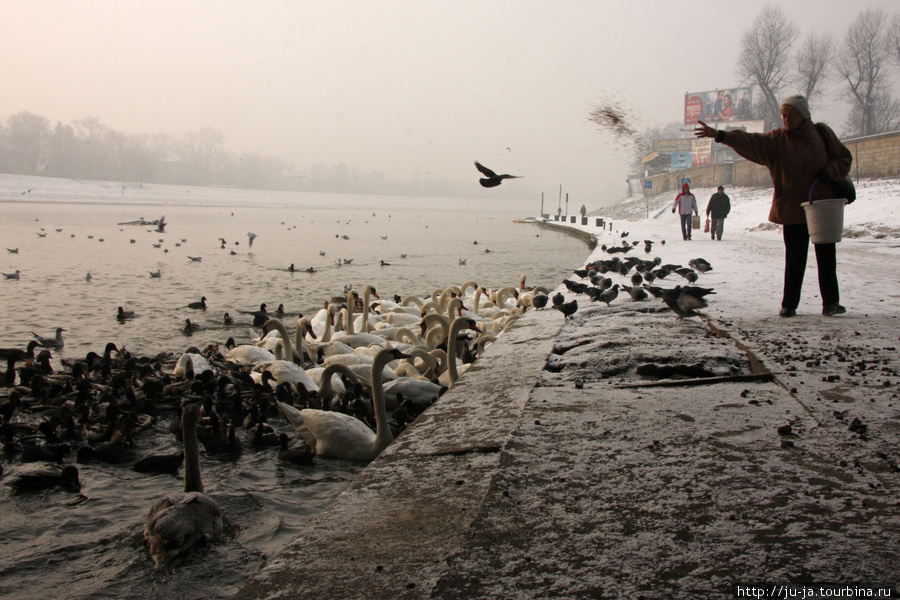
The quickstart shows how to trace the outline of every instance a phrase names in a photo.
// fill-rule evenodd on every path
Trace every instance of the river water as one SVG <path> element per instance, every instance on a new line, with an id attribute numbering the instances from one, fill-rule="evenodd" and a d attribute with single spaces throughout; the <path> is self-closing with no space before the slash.
<path id="1" fill-rule="evenodd" d="M 50 337 L 57 327 L 64 327 L 65 346 L 53 358 L 79 357 L 113 342 L 139 356 L 203 346 L 233 337 L 239 342 L 249 339 L 252 316 L 243 313 L 266 303 L 270 312 L 282 303 L 292 323 L 297 313 L 312 314 L 348 284 L 359 290 L 373 284 L 381 297 L 427 296 L 435 289 L 472 280 L 490 289 L 517 284 L 524 273 L 528 285 L 556 286 L 589 253 L 581 240 L 512 221 L 539 212 L 538 203 L 492 200 L 336 195 L 86 182 L 0 175 L 1 273 L 21 272 L 19 280 L 0 279 L 0 347 L 24 347 L 34 333 Z M 148 508 L 160 495 L 181 489 L 179 477 L 141 475 L 124 466 L 81 465 L 81 494 L 53 491 L 25 495 L 0 485 L 0 598 L 226 598 L 301 531 L 306 521 L 321 510 L 355 478 L 365 465 L 321 458 L 304 467 L 287 467 L 275 459 L 274 451 L 248 449 L 234 462 L 200 456 L 206 491 L 224 510 L 228 540 L 189 562 L 157 571 L 139 539 Z M 176 450 L 179 444 L 167 428 L 173 417 L 163 417 L 138 439 L 138 455 Z M 29 467 L 4 454 L 0 459 L 7 478 Z M 122 224 L 165 216 L 164 233 L 151 226 Z M 120 323 L 115 317 L 118 305 L 135 312 L 135 318 Z M 181 331 L 186 318 L 202 328 L 189 337 Z M 186 305 L 206 296 L 207 311 L 191 310 Z M 35 422 L 38 417 L 19 412 L 13 419 Z M 278 431 L 292 431 L 284 420 L 272 421 Z M 225 311 L 234 318 L 234 326 L 222 323 Z M 248 233 L 257 234 L 250 247 Z M 0 388 L 0 401 L 9 391 Z"/>

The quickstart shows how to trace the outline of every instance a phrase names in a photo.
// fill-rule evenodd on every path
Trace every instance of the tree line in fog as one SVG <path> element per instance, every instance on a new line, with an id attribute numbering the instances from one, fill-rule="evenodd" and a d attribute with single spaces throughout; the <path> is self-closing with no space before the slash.
<path id="1" fill-rule="evenodd" d="M 8 173 L 97 180 L 304 191 L 410 195 L 466 195 L 465 186 L 449 182 L 419 179 L 413 174 L 410 181 L 390 181 L 382 171 L 366 172 L 344 165 L 315 163 L 301 170 L 276 155 L 226 151 L 224 133 L 210 127 L 188 132 L 179 137 L 166 134 L 128 134 L 111 129 L 94 116 L 74 120 L 68 124 L 57 122 L 54 127 L 46 117 L 22 110 L 0 122 L 0 172 Z"/>

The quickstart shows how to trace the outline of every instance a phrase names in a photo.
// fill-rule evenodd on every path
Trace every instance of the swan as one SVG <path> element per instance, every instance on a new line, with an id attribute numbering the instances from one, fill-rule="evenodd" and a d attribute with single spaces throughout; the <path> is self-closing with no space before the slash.
<path id="1" fill-rule="evenodd" d="M 355 348 L 372 344 L 385 345 L 386 341 L 383 337 L 364 332 L 356 333 L 354 329 L 352 314 L 348 308 L 342 308 L 341 313 L 344 319 L 346 331 L 343 335 L 335 336 L 334 341 L 338 341 Z"/>
<path id="2" fill-rule="evenodd" d="M 370 461 L 377 457 L 394 439 L 387 422 L 382 375 L 385 366 L 392 360 L 406 358 L 407 355 L 394 348 L 386 348 L 379 352 L 373 363 L 371 371 L 372 396 L 375 414 L 376 428 L 375 433 L 361 421 L 343 413 L 308 409 L 300 410 L 278 401 L 279 408 L 295 429 L 318 455 L 357 461 Z"/>
<path id="3" fill-rule="evenodd" d="M 223 523 L 219 507 L 213 500 L 204 494 L 200 469 L 197 427 L 200 417 L 200 406 L 189 403 L 182 412 L 182 431 L 185 460 L 184 491 L 183 495 L 169 494 L 157 500 L 150 509 L 147 522 L 142 535 L 158 568 L 171 559 L 201 545 L 219 540 L 223 533 Z"/>
<path id="4" fill-rule="evenodd" d="M 371 297 L 379 298 L 375 288 L 370 285 L 365 285 L 363 292 L 363 311 L 358 323 L 358 327 L 361 333 L 369 333 L 372 329 L 372 325 L 369 319 Z M 347 305 L 352 318 L 352 308 L 354 305 L 351 301 L 351 296 L 356 294 L 348 292 Z"/>
<path id="5" fill-rule="evenodd" d="M 263 362 L 272 362 L 276 360 L 275 355 L 270 351 L 251 344 L 243 344 L 230 349 L 223 356 L 226 360 L 243 365 L 254 365 Z"/>
<path id="6" fill-rule="evenodd" d="M 467 364 L 460 370 L 457 366 L 457 338 L 459 333 L 464 329 L 470 329 L 480 333 L 481 332 L 474 320 L 463 317 L 453 319 L 448 336 L 448 346 L 447 350 L 448 360 L 448 369 L 439 378 L 439 382 L 448 388 L 452 388 L 457 381 L 461 373 L 468 369 L 471 363 Z"/>
<path id="7" fill-rule="evenodd" d="M 190 352 L 185 352 L 177 361 L 173 374 L 174 378 L 191 378 L 194 376 L 198 376 L 205 371 L 214 371 L 207 359 L 198 353 Z M 192 377 L 187 377 L 188 372 L 192 373 Z"/>
<path id="8" fill-rule="evenodd" d="M 277 383 L 289 383 L 295 386 L 301 385 L 309 392 L 318 391 L 318 386 L 304 369 L 297 365 L 291 360 L 274 360 L 276 361 L 258 363 L 253 368 L 253 372 L 261 375 L 264 372 L 269 372 Z M 279 331 L 284 348 L 285 355 L 292 358 L 295 354 L 290 338 L 284 325 L 278 319 L 269 319 L 262 329 L 266 330 L 273 328 Z M 298 344 L 302 344 L 302 332 L 312 332 L 306 317 L 298 319 L 295 336 Z"/>

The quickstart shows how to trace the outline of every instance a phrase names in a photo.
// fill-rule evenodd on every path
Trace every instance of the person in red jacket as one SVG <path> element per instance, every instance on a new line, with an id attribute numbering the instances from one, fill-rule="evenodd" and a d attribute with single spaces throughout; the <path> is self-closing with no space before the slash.
<path id="1" fill-rule="evenodd" d="M 801 95 L 794 95 L 785 99 L 780 109 L 784 127 L 764 133 L 750 133 L 739 130 L 716 130 L 701 121 L 693 133 L 700 138 L 712 138 L 733 148 L 740 156 L 769 168 L 774 186 L 774 195 L 768 221 L 782 225 L 785 250 L 784 291 L 780 316 L 793 317 L 799 304 L 808 254 L 809 234 L 804 210 L 801 205 L 811 199 L 816 200 L 834 198 L 827 181 L 838 181 L 849 174 L 852 163 L 852 155 L 827 125 L 813 123 L 807 99 Z M 839 291 L 836 273 L 836 249 L 834 244 L 814 244 L 817 263 L 823 316 L 831 316 L 845 313 L 846 309 L 839 303 Z"/>
<path id="2" fill-rule="evenodd" d="M 689 185 L 686 181 L 682 186 L 682 192 L 676 198 L 672 211 L 673 215 L 677 209 L 680 213 L 681 229 L 684 240 L 691 240 L 692 224 L 692 213 L 699 215 L 698 207 L 695 196 L 690 192 Z"/>

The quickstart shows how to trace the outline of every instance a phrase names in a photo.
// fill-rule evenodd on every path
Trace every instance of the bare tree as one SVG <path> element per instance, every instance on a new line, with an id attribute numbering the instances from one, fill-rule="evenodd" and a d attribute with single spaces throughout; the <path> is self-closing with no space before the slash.
<path id="1" fill-rule="evenodd" d="M 887 37 L 888 41 L 888 50 L 891 57 L 895 64 L 900 65 L 900 14 L 898 14 L 893 17 L 889 26 Z"/>
<path id="2" fill-rule="evenodd" d="M 8 117 L 5 131 L 7 141 L 18 167 L 24 172 L 31 174 L 41 172 L 46 163 L 50 133 L 49 120 L 42 116 L 23 111 Z"/>
<path id="3" fill-rule="evenodd" d="M 883 10 L 870 8 L 861 12 L 848 28 L 842 47 L 838 53 L 835 67 L 844 84 L 848 99 L 852 106 L 851 113 L 848 119 L 848 126 L 854 125 L 851 131 L 859 135 L 870 135 L 883 131 L 878 127 L 884 125 L 884 117 L 876 112 L 891 106 L 892 100 L 890 96 L 888 76 L 886 69 L 889 60 L 887 15 Z"/>
<path id="4" fill-rule="evenodd" d="M 741 49 L 737 65 L 737 74 L 741 79 L 759 88 L 765 107 L 764 117 L 770 127 L 780 121 L 780 92 L 788 79 L 792 46 L 800 34 L 796 25 L 791 22 L 780 8 L 767 4 L 759 14 L 750 29 L 745 31 L 741 40 Z"/>
<path id="5" fill-rule="evenodd" d="M 872 100 L 871 125 L 874 133 L 900 130 L 900 100 L 892 98 L 889 94 L 879 94 Z M 848 114 L 846 125 L 851 134 L 861 131 L 864 125 L 863 118 L 865 113 L 861 111 L 852 111 Z"/>
<path id="6" fill-rule="evenodd" d="M 796 84 L 797 88 L 811 101 L 823 93 L 821 89 L 822 84 L 829 79 L 829 72 L 836 53 L 837 44 L 830 34 L 824 32 L 820 34 L 810 33 L 803 39 L 797 51 L 796 60 L 797 67 Z"/>

